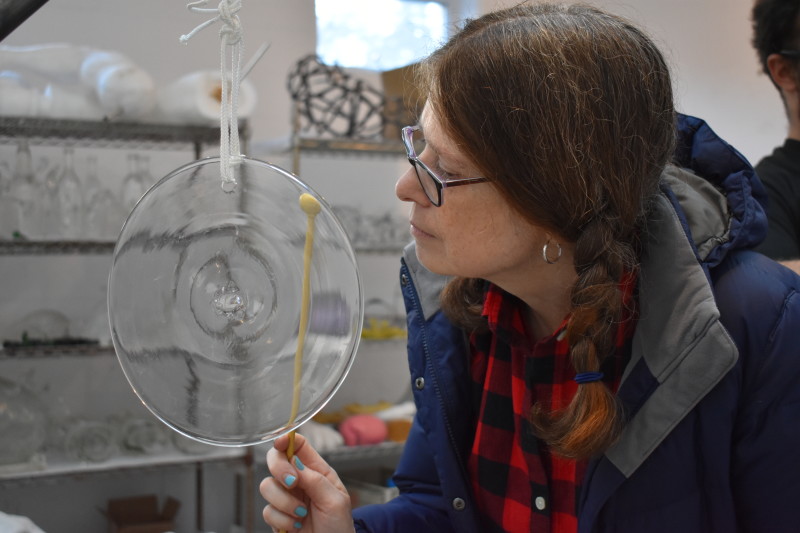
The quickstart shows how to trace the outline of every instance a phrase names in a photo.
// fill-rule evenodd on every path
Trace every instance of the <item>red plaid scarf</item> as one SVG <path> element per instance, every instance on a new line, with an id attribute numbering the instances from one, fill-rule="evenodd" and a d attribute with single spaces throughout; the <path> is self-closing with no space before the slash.
<path id="1" fill-rule="evenodd" d="M 567 406 L 576 392 L 575 371 L 568 356 L 569 347 L 565 338 L 566 319 L 553 334 L 536 342 L 531 340 L 525 326 L 525 303 L 489 283 L 485 297 L 483 314 L 488 320 L 489 331 L 471 335 L 471 371 L 477 420 L 475 435 L 467 466 L 486 532 L 526 532 L 575 533 L 577 529 L 577 503 L 587 463 L 563 458 L 554 454 L 535 437 L 528 419 L 528 413 L 535 400 L 555 410 Z M 635 312 L 626 312 L 617 334 L 615 355 L 607 358 L 603 363 L 604 381 L 615 391 L 630 354 L 629 344 L 635 326 Z M 629 310 L 635 280 L 632 276 L 620 285 Z"/>

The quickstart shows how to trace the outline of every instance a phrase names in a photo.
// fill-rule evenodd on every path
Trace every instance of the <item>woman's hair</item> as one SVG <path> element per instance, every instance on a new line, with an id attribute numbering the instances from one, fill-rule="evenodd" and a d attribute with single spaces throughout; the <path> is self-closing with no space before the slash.
<path id="1" fill-rule="evenodd" d="M 789 49 L 795 50 L 800 49 L 800 3 L 795 0 L 757 0 L 752 11 L 753 37 L 752 43 L 757 52 L 764 73 L 770 76 L 767 60 L 770 54 L 778 53 L 782 50 Z"/>
<path id="2" fill-rule="evenodd" d="M 636 272 L 638 261 L 638 239 L 650 200 L 657 194 L 660 175 L 673 152 L 675 132 L 672 88 L 667 65 L 658 49 L 645 34 L 625 20 L 586 5 L 523 4 L 470 21 L 451 40 L 421 64 L 419 72 L 423 90 L 444 129 L 519 215 L 566 241 L 575 243 L 574 266 L 579 277 L 571 293 L 571 314 L 566 331 L 573 365 L 577 372 L 598 371 L 604 359 L 614 352 L 616 330 L 623 312 L 620 282 L 624 274 Z M 538 436 L 564 457 L 587 458 L 603 452 L 618 436 L 622 423 L 615 396 L 602 381 L 581 384 L 571 404 L 561 412 L 550 412 L 536 404 L 530 416 Z M 482 325 L 483 280 L 457 278 L 447 286 L 441 298 L 444 311 L 458 325 L 476 330 Z"/>

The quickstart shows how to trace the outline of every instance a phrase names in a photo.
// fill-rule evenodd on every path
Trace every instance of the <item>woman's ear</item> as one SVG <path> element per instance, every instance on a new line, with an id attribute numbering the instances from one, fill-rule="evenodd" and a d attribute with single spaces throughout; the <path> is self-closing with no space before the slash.
<path id="1" fill-rule="evenodd" d="M 798 75 L 796 67 L 793 60 L 775 52 L 775 54 L 770 54 L 767 58 L 767 64 L 772 80 L 784 93 L 791 93 L 798 92 Z"/>

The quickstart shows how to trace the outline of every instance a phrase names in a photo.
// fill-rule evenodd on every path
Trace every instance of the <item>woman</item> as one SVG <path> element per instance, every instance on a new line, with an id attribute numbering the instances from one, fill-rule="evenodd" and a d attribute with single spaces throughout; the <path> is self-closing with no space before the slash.
<path id="1" fill-rule="evenodd" d="M 799 278 L 749 249 L 764 237 L 763 191 L 749 164 L 698 119 L 675 115 L 667 66 L 651 40 L 625 21 L 587 6 L 524 5 L 492 13 L 473 21 L 423 63 L 422 76 L 428 98 L 418 127 L 403 130 L 411 167 L 396 184 L 398 198 L 411 203 L 411 231 L 415 243 L 406 250 L 400 278 L 408 312 L 410 370 L 418 412 L 394 479 L 401 495 L 387 504 L 351 510 L 340 478 L 301 437 L 295 461 L 286 461 L 286 438 L 277 439 L 266 460 L 273 476 L 262 483 L 265 521 L 277 529 L 323 532 L 475 532 L 498 531 L 675 533 L 788 532 L 800 528 L 800 428 L 800 327 Z M 418 155 L 413 142 L 424 135 L 425 147 Z"/>

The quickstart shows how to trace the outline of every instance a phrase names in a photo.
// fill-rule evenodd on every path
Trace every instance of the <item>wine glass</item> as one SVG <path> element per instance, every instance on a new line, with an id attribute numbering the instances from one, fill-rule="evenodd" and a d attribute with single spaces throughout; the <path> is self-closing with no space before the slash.
<path id="1" fill-rule="evenodd" d="M 4 165 L 0 167 L 0 239 L 9 240 L 13 238 L 14 232 L 18 231 L 18 215 L 16 202 L 11 194 L 11 187 L 12 181 L 10 172 L 6 171 L 8 167 Z"/>
<path id="2" fill-rule="evenodd" d="M 139 200 L 147 191 L 150 185 L 147 181 L 147 177 L 141 168 L 141 156 L 137 154 L 133 153 L 128 155 L 128 171 L 122 182 L 122 186 L 121 199 L 122 207 L 125 212 L 130 212 Z"/>
<path id="3" fill-rule="evenodd" d="M 97 165 L 97 158 L 90 155 L 87 159 L 87 169 L 84 187 L 87 200 L 84 224 L 86 238 L 99 241 L 115 239 L 124 221 L 124 213 L 122 205 L 116 197 L 101 181 L 98 176 Z"/>
<path id="4" fill-rule="evenodd" d="M 34 173 L 31 153 L 27 139 L 23 139 L 18 142 L 14 168 L 9 188 L 9 195 L 14 201 L 16 214 L 15 218 L 17 226 L 15 230 L 24 237 L 28 239 L 36 239 L 43 237 L 42 217 L 44 213 L 43 201 L 44 197 L 42 187 L 37 181 Z"/>
<path id="5" fill-rule="evenodd" d="M 63 166 L 56 180 L 54 188 L 57 219 L 60 229 L 60 236 L 69 239 L 77 239 L 81 237 L 83 225 L 84 205 L 83 189 L 79 178 L 74 168 L 74 149 L 67 146 L 64 150 Z"/>

